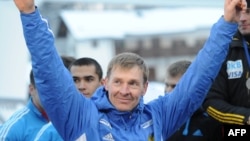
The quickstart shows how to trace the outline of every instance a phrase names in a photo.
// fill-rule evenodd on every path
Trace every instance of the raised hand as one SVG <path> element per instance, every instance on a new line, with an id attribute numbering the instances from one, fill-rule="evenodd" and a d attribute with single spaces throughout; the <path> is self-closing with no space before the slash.
<path id="1" fill-rule="evenodd" d="M 225 21 L 232 22 L 238 22 L 240 17 L 239 16 L 239 12 L 244 11 L 247 9 L 247 5 L 246 0 L 225 0 L 224 7 L 224 17 Z"/>
<path id="2" fill-rule="evenodd" d="M 29 13 L 31 13 L 35 11 L 35 7 L 34 0 L 14 0 L 16 6 L 19 10 L 20 12 L 28 14 Z"/>

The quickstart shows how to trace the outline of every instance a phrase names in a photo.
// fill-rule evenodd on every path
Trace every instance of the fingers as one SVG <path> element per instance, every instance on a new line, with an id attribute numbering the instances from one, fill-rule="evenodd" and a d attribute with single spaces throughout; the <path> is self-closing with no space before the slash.
<path id="1" fill-rule="evenodd" d="M 246 0 L 225 0 L 224 7 L 224 17 L 225 21 L 232 22 L 237 22 L 239 18 L 240 15 L 238 13 L 242 10 L 246 10 L 247 8 L 247 4 Z"/>
<path id="2" fill-rule="evenodd" d="M 247 4 L 246 0 L 242 0 L 242 7 L 240 7 L 244 10 L 248 9 L 247 8 Z"/>
<path id="3" fill-rule="evenodd" d="M 247 8 L 247 4 L 246 0 L 240 0 L 237 4 L 237 1 L 235 1 L 237 9 L 238 8 L 244 10 Z"/>
<path id="4" fill-rule="evenodd" d="M 35 11 L 35 7 L 34 0 L 14 0 L 14 2 L 16 6 L 19 10 L 19 11 L 23 13 L 28 13 L 26 14 L 31 13 Z"/>
<path id="5" fill-rule="evenodd" d="M 234 11 L 236 7 L 240 7 L 241 9 L 244 8 L 244 7 L 246 3 L 246 1 L 244 0 L 226 0 L 226 4 L 224 8 L 230 10 L 230 11 Z"/>

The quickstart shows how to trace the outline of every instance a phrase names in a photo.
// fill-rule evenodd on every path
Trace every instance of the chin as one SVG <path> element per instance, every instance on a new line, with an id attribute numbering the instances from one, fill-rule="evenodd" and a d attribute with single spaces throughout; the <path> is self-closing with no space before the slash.
<path id="1" fill-rule="evenodd" d="M 250 30 L 242 30 L 240 31 L 242 35 L 246 36 L 250 36 Z"/>
<path id="2" fill-rule="evenodd" d="M 119 106 L 115 108 L 117 108 L 117 110 L 124 112 L 131 111 L 131 109 L 129 109 L 127 105 L 123 106 Z"/>

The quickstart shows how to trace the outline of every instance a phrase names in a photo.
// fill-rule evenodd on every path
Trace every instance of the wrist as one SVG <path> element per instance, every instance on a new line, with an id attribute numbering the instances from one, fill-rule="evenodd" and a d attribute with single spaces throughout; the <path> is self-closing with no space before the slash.
<path id="1" fill-rule="evenodd" d="M 36 7 L 34 6 L 32 6 L 25 9 L 25 8 L 18 10 L 22 13 L 27 14 L 33 13 L 36 9 Z"/>

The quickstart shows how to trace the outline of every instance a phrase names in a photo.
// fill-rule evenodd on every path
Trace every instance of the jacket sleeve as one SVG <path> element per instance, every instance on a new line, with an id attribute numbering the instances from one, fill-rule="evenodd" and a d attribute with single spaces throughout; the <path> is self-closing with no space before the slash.
<path id="1" fill-rule="evenodd" d="M 228 80 L 228 76 L 226 70 L 227 70 L 227 66 L 226 62 L 224 62 L 222 67 L 207 96 L 203 104 L 204 109 L 206 109 L 207 113 L 215 119 L 223 123 L 234 124 L 242 125 L 245 124 L 248 119 L 250 112 L 249 108 L 247 108 L 233 105 L 228 102 L 231 99 L 227 91 L 228 89 L 229 91 Z M 239 94 L 239 98 L 243 98 L 240 96 Z"/>
<path id="2" fill-rule="evenodd" d="M 231 23 L 226 22 L 222 16 L 218 21 L 218 22 L 213 25 L 211 29 L 210 34 L 202 49 L 201 49 L 192 63 L 184 75 L 183 75 L 173 91 L 167 96 L 165 96 L 158 100 L 161 102 L 158 102 L 159 106 L 154 106 L 155 110 L 159 111 L 159 109 L 163 109 L 159 116 L 161 118 L 162 116 L 163 128 L 163 133 L 164 139 L 170 135 L 184 123 L 201 105 L 206 96 L 206 95 L 218 73 L 228 53 L 229 45 L 231 41 L 233 36 L 237 30 L 237 24 Z M 168 122 L 171 120 L 172 122 Z"/>
<path id="3" fill-rule="evenodd" d="M 89 127 L 91 117 L 97 117 L 97 110 L 93 102 L 81 95 L 75 86 L 72 77 L 70 73 L 64 66 L 62 60 L 57 51 L 54 45 L 54 37 L 52 32 L 46 20 L 42 18 L 37 8 L 36 7 L 36 11 L 30 14 L 21 13 L 21 18 L 23 27 L 24 35 L 28 49 L 30 53 L 32 62 L 32 67 L 34 75 L 36 85 L 39 95 L 42 104 L 45 110 L 53 124 L 57 130 L 64 140 L 74 140 L 81 135 L 84 130 Z"/>
<path id="4" fill-rule="evenodd" d="M 34 140 L 35 141 L 45 141 L 43 140 L 52 141 L 63 141 L 63 140 L 54 127 L 51 122 L 46 124 L 45 124 L 40 130 L 37 134 Z"/>

